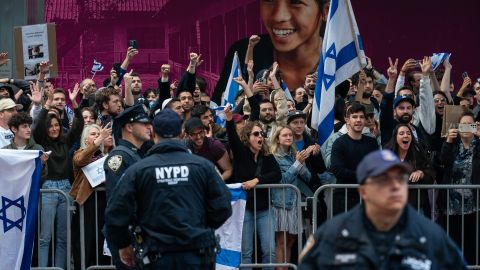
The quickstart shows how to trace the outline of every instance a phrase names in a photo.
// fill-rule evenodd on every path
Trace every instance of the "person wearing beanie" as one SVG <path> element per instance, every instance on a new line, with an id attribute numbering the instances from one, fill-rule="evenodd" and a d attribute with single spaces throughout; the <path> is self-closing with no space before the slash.
<path id="1" fill-rule="evenodd" d="M 131 267 L 135 265 L 135 256 L 140 256 L 140 263 L 149 269 L 214 269 L 217 244 L 214 233 L 232 214 L 230 192 L 210 161 L 191 153 L 180 138 L 182 130 L 182 119 L 173 110 L 165 109 L 156 115 L 153 121 L 154 138 L 155 144 L 142 161 L 128 168 L 122 178 L 122 184 L 117 186 L 109 201 L 106 210 L 106 225 L 109 232 L 109 241 L 119 248 L 119 256 L 123 263 Z M 136 231 L 143 239 L 145 253 L 134 255 L 128 228 L 134 223 L 137 227 Z"/>

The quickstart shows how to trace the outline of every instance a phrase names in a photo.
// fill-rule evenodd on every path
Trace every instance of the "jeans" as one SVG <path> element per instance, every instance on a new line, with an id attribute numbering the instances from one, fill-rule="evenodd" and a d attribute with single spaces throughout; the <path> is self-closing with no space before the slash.
<path id="1" fill-rule="evenodd" d="M 270 263 L 276 263 L 275 254 L 275 235 L 274 226 L 275 218 L 272 209 L 261 210 L 256 212 L 256 218 L 254 218 L 254 213 L 252 210 L 246 209 L 244 219 L 242 237 L 242 257 L 241 264 L 252 264 L 252 256 L 254 249 L 255 227 L 261 242 L 262 260 L 261 262 L 265 264 Z M 274 269 L 273 268 L 262 268 L 265 269 Z M 245 270 L 250 268 L 241 268 Z"/>
<path id="2" fill-rule="evenodd" d="M 52 230 L 54 221 L 55 221 L 56 242 L 54 252 L 54 266 L 59 268 L 66 269 L 67 259 L 67 218 L 69 218 L 67 211 L 68 207 L 72 200 L 68 194 L 71 187 L 68 180 L 46 180 L 42 186 L 42 189 L 58 189 L 66 193 L 68 198 L 68 202 L 63 195 L 57 192 L 51 193 L 42 193 L 41 210 L 41 223 L 39 245 L 39 267 L 47 267 L 49 259 L 49 248 L 53 232 Z"/>

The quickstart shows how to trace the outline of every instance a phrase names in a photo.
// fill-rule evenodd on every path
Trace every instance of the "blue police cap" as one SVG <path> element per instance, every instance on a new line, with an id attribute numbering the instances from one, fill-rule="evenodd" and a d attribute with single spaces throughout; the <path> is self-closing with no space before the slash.
<path id="1" fill-rule="evenodd" d="M 126 109 L 121 113 L 114 119 L 114 125 L 117 125 L 121 127 L 128 123 L 132 123 L 136 122 L 143 123 L 150 123 L 150 120 L 145 110 L 141 104 L 136 105 Z"/>
<path id="2" fill-rule="evenodd" d="M 403 168 L 406 172 L 410 173 L 412 169 L 408 163 L 403 162 L 398 158 L 396 154 L 389 150 L 377 150 L 366 155 L 359 164 L 356 171 L 357 181 L 359 184 L 363 184 L 368 177 L 374 177 L 379 175 L 394 167 L 398 167 Z"/>
<path id="3" fill-rule="evenodd" d="M 153 128 L 156 134 L 163 138 L 172 138 L 177 137 L 181 133 L 182 127 L 182 119 L 178 115 L 178 114 L 170 109 L 164 109 L 155 116 L 153 120 Z"/>

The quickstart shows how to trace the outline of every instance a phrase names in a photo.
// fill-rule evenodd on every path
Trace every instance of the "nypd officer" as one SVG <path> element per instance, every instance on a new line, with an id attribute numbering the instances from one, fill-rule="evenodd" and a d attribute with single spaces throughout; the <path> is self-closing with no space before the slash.
<path id="1" fill-rule="evenodd" d="M 150 150 L 146 158 L 127 169 L 110 198 L 106 211 L 106 223 L 111 241 L 119 248 L 121 261 L 130 266 L 140 262 L 145 269 L 214 269 L 216 241 L 213 229 L 219 228 L 231 215 L 230 193 L 211 162 L 201 157 L 191 154 L 180 139 L 182 119 L 170 109 L 165 109 L 155 116 L 153 123 L 155 145 Z M 137 246 L 135 255 L 128 236 L 128 226 L 133 223 L 140 229 L 136 231 Z"/>
<path id="2" fill-rule="evenodd" d="M 407 204 L 407 185 L 411 168 L 406 163 L 402 163 L 394 153 L 388 150 L 379 150 L 366 155 L 357 168 L 356 174 L 359 185 L 358 190 L 363 202 L 346 213 L 337 216 L 322 225 L 315 234 L 308 241 L 301 256 L 304 256 L 298 269 L 419 269 L 423 270 L 434 269 L 466 269 L 466 265 L 458 248 L 438 225 L 418 213 L 414 208 Z"/>
<path id="3" fill-rule="evenodd" d="M 150 120 L 142 105 L 136 105 L 125 110 L 113 120 L 113 129 L 115 134 L 117 145 L 109 154 L 104 164 L 106 180 L 106 187 L 107 199 L 109 199 L 112 192 L 118 181 L 128 167 L 139 161 L 142 157 L 138 149 L 147 141 L 151 140 L 151 127 Z M 106 236 L 109 248 L 112 254 L 112 260 L 118 269 L 131 269 L 121 263 L 116 246 L 109 242 Z M 108 231 L 104 230 L 105 234 L 108 234 Z"/>

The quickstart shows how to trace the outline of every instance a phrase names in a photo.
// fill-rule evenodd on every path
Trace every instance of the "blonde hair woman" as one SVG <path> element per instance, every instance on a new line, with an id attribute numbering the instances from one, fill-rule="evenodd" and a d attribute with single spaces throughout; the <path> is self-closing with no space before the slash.
<path id="1" fill-rule="evenodd" d="M 83 207 L 84 211 L 85 245 L 85 267 L 96 265 L 96 250 L 103 251 L 103 236 L 100 232 L 103 226 L 104 220 L 104 213 L 106 205 L 106 197 L 104 192 L 100 192 L 95 196 L 91 196 L 94 191 L 83 171 L 82 168 L 101 158 L 106 154 L 105 150 L 113 148 L 112 139 L 112 130 L 109 124 L 102 128 L 95 124 L 84 126 L 80 141 L 80 149 L 75 152 L 72 161 L 73 165 L 74 181 L 71 189 L 70 194 L 78 205 Z M 77 232 L 79 222 L 78 211 L 72 221 L 72 226 Z M 99 252 L 98 257 L 101 263 L 110 263 L 109 259 Z M 98 237 L 98 247 L 96 247 L 96 237 Z M 99 225 L 96 228 L 95 224 Z M 74 255 L 78 253 L 74 252 Z"/>
<path id="2" fill-rule="evenodd" d="M 297 235 L 301 229 L 298 223 L 298 210 L 296 206 L 300 198 L 297 198 L 296 192 L 290 188 L 277 189 L 272 190 L 273 208 L 275 215 L 276 258 L 278 263 L 287 263 L 291 261 L 291 250 L 294 244 Z M 280 167 L 282 175 L 281 184 L 291 184 L 297 186 L 301 191 L 303 186 L 311 180 L 311 174 L 305 165 L 305 161 L 309 156 L 311 151 L 307 149 L 299 152 L 296 151 L 294 142 L 293 131 L 289 126 L 279 126 L 276 130 L 272 138 L 271 151 Z"/>

